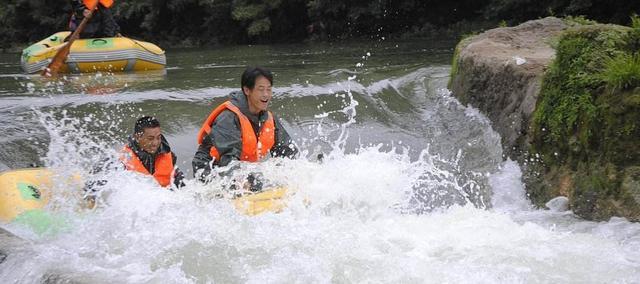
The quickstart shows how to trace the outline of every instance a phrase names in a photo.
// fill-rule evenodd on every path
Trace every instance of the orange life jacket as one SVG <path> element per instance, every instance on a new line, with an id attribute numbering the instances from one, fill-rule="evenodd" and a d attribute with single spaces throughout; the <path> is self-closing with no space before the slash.
<path id="1" fill-rule="evenodd" d="M 109 8 L 113 5 L 113 0 L 83 0 L 84 5 L 88 8 L 86 9 L 92 10 L 96 8 L 98 3 L 102 4 L 104 7 Z"/>
<path id="2" fill-rule="evenodd" d="M 275 125 L 272 113 L 268 111 L 268 117 L 261 129 L 257 138 L 249 120 L 238 108 L 229 101 L 227 101 L 213 110 L 199 131 L 198 136 L 198 144 L 202 144 L 205 136 L 210 134 L 212 125 L 215 120 L 222 111 L 227 110 L 234 112 L 240 121 L 242 144 L 242 149 L 240 157 L 240 161 L 257 162 L 268 154 L 275 143 Z M 210 152 L 211 157 L 219 161 L 220 155 L 216 147 L 212 145 Z"/>
<path id="3" fill-rule="evenodd" d="M 161 186 L 166 187 L 170 185 L 174 172 L 174 166 L 171 152 L 157 154 L 154 165 L 155 171 L 153 175 L 155 179 Z M 127 170 L 135 171 L 147 175 L 151 175 L 139 158 L 128 145 L 124 145 L 123 154 L 120 158 Z"/>

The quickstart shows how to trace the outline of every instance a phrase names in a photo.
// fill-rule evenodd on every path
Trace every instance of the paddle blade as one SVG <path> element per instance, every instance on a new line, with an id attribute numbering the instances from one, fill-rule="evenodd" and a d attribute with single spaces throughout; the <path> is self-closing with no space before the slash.
<path id="1" fill-rule="evenodd" d="M 59 72 L 60 69 L 64 64 L 69 53 L 72 42 L 70 41 L 66 43 L 61 47 L 53 58 L 50 64 L 42 71 L 42 75 L 48 77 L 56 76 Z"/>

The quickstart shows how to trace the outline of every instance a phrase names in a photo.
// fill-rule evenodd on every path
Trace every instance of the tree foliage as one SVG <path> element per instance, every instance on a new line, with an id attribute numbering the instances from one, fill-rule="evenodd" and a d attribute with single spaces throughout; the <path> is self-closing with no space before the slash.
<path id="1" fill-rule="evenodd" d="M 640 0 L 601 1 L 595 0 L 464 0 L 454 1 L 432 0 L 210 0 L 136 0 L 132 1 L 116 1 L 113 8 L 114 14 L 125 35 L 178 46 L 224 43 L 249 43 L 295 41 L 310 39 L 332 40 L 355 37 L 362 38 L 377 38 L 399 36 L 406 34 L 423 35 L 433 35 L 444 29 L 467 27 L 472 28 L 478 23 L 500 23 L 515 24 L 528 20 L 552 15 L 559 16 L 580 15 L 605 23 L 630 24 L 630 16 L 633 12 L 640 13 Z M 0 0 L 0 36 L 5 39 L 1 46 L 22 45 L 39 40 L 52 33 L 66 29 L 71 9 L 69 2 L 62 0 Z M 469 30 L 457 30 L 465 33 Z"/>

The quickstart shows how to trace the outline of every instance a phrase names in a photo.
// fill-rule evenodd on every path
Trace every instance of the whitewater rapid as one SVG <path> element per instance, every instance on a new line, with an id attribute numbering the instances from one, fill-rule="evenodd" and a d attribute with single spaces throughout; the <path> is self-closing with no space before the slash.
<path id="1" fill-rule="evenodd" d="M 89 169 L 105 160 L 117 161 L 118 150 L 139 114 L 155 114 L 162 120 L 163 130 L 179 158 L 178 166 L 190 174 L 190 160 L 195 150 L 195 135 L 205 116 L 234 86 L 211 86 L 208 78 L 194 83 L 194 88 L 173 87 L 178 79 L 202 76 L 182 73 L 194 69 L 217 73 L 216 83 L 235 79 L 236 65 L 198 61 L 197 67 L 171 67 L 169 79 L 154 78 L 143 88 L 133 79 L 97 75 L 80 83 L 81 93 L 68 86 L 77 80 L 61 85 L 32 82 L 25 91 L 0 98 L 0 129 L 7 135 L 0 138 L 3 170 L 34 160 L 65 177 L 80 174 L 84 179 L 103 178 L 109 181 L 99 192 L 97 209 L 83 209 L 78 195 L 58 183 L 48 209 L 66 220 L 65 225 L 42 235 L 18 224 L 0 224 L 0 277 L 3 283 L 472 283 L 640 283 L 640 225 L 618 217 L 602 223 L 581 220 L 568 211 L 534 208 L 527 199 L 520 167 L 513 161 L 503 159 L 499 136 L 492 130 L 489 121 L 474 108 L 461 105 L 445 88 L 451 66 L 440 64 L 416 64 L 417 51 L 399 60 L 387 54 L 396 65 L 373 63 L 380 51 L 365 62 L 368 71 L 338 64 L 343 60 L 353 66 L 354 60 L 323 52 L 293 55 L 290 63 L 269 55 L 281 66 L 272 106 L 303 151 L 297 160 L 271 159 L 259 164 L 243 165 L 236 173 L 239 177 L 258 170 L 268 179 L 295 192 L 284 211 L 250 217 L 239 213 L 228 200 L 216 198 L 228 180 L 218 179 L 206 186 L 189 179 L 185 188 L 177 191 L 162 190 L 151 180 L 132 173 L 106 169 L 96 174 Z M 94 96 L 86 93 L 86 85 L 100 85 L 105 79 L 109 86 L 122 79 L 130 86 L 111 94 Z M 337 61 L 313 65 L 304 76 L 286 72 L 303 56 L 319 56 L 316 62 Z M 322 162 L 316 159 L 318 153 L 325 154 Z M 224 77 L 225 72 L 234 74 L 230 80 Z"/>
<path id="2" fill-rule="evenodd" d="M 390 282 L 522 283 L 556 282 L 569 283 L 633 283 L 640 279 L 640 226 L 620 219 L 597 223 L 579 220 L 569 212 L 555 212 L 532 209 L 524 199 L 519 168 L 512 161 L 505 162 L 499 171 L 490 177 L 495 195 L 509 195 L 509 204 L 494 200 L 492 209 L 479 209 L 470 204 L 442 209 L 423 214 L 405 214 L 397 210 L 397 205 L 406 202 L 406 189 L 410 187 L 416 171 L 415 164 L 403 155 L 381 152 L 375 148 L 367 148 L 356 154 L 331 156 L 322 164 L 306 161 L 271 161 L 264 165 L 265 175 L 284 181 L 297 190 L 285 212 L 249 217 L 238 213 L 228 201 L 207 196 L 213 189 L 190 183 L 184 190 L 173 192 L 162 190 L 147 180 L 125 173 L 118 174 L 109 186 L 99 209 L 74 215 L 69 229 L 55 236 L 33 237 L 17 228 L 9 228 L 26 239 L 7 249 L 8 256 L 0 267 L 0 278 L 24 282 L 51 280 L 96 283 L 118 282 L 139 283 L 242 282 L 251 283 L 311 282 L 315 283 Z"/>

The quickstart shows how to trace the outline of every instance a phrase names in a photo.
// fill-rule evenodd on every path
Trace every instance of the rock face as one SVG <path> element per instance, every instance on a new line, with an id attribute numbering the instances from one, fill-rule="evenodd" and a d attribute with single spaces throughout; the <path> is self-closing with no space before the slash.
<path id="1" fill-rule="evenodd" d="M 476 107 L 492 121 L 494 129 L 501 135 L 504 153 L 523 166 L 525 183 L 528 195 L 533 203 L 541 207 L 550 200 L 559 196 L 567 197 L 569 209 L 581 217 L 593 220 L 605 220 L 612 216 L 620 216 L 640 222 L 640 84 L 640 74 L 633 73 L 640 68 L 640 58 L 636 62 L 633 56 L 640 56 L 636 46 L 640 43 L 640 27 L 631 28 L 593 23 L 567 25 L 563 20 L 550 17 L 507 28 L 497 28 L 461 41 L 456 49 L 449 88 L 462 103 Z M 611 88 L 611 83 L 626 80 L 623 88 Z M 616 61 L 615 58 L 633 58 Z"/>
<path id="2" fill-rule="evenodd" d="M 457 47 L 457 56 L 449 88 L 456 97 L 464 104 L 469 104 L 479 109 L 493 122 L 493 128 L 502 136 L 502 143 L 505 153 L 515 160 L 521 160 L 528 148 L 527 134 L 530 121 L 535 108 L 544 72 L 554 58 L 555 51 L 549 43 L 568 27 L 561 19 L 550 17 L 544 19 L 527 22 L 516 27 L 494 29 L 463 41 Z"/>

